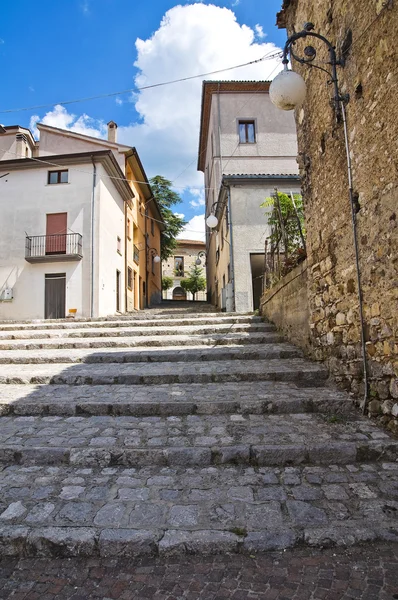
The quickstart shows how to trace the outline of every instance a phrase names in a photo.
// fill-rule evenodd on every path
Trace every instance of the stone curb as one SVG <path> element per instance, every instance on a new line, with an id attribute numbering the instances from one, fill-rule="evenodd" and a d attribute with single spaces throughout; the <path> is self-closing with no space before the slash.
<path id="1" fill-rule="evenodd" d="M 290 548 L 300 545 L 323 548 L 337 546 L 344 547 L 363 542 L 390 541 L 398 542 L 398 532 L 378 525 L 373 522 L 345 525 L 336 522 L 329 527 L 294 529 L 286 528 L 255 531 L 239 535 L 230 531 L 208 530 L 187 531 L 183 530 L 165 530 L 99 529 L 88 527 L 46 527 L 32 528 L 20 526 L 6 526 L 0 528 L 0 552 L 2 557 L 32 557 L 43 558 L 94 557 L 92 556 L 134 558 L 144 556 L 180 556 L 185 554 L 206 555 L 233 553 L 253 554 Z"/>
<path id="2" fill-rule="evenodd" d="M 116 402 L 86 401 L 39 401 L 20 400 L 13 402 L 0 404 L 0 416 L 132 416 L 136 417 L 157 416 L 210 415 L 237 414 L 294 414 L 309 413 L 322 414 L 326 411 L 341 414 L 352 414 L 352 409 L 347 400 L 335 399 L 308 400 L 271 398 L 263 401 L 228 400 L 178 401 L 152 402 L 148 401 L 120 401 Z"/>
<path id="3" fill-rule="evenodd" d="M 235 347 L 221 346 L 214 348 L 208 347 L 204 348 L 181 350 L 165 350 L 161 352 L 151 352 L 138 347 L 133 350 L 127 351 L 122 349 L 117 351 L 79 354 L 72 354 L 50 353 L 42 355 L 36 351 L 30 354 L 26 354 L 26 350 L 21 354 L 16 355 L 15 351 L 10 355 L 7 351 L 0 355 L 0 364 L 114 364 L 178 362 L 209 362 L 231 360 L 266 360 L 296 358 L 302 358 L 303 354 L 299 349 L 292 347 L 287 344 L 268 348 L 264 343 L 257 347 L 250 348 L 246 346 L 244 350 Z"/>
<path id="4" fill-rule="evenodd" d="M 171 335 L 202 335 L 215 334 L 225 332 L 239 333 L 243 332 L 272 332 L 277 330 L 274 325 L 266 323 L 248 323 L 250 324 L 217 325 L 211 326 L 171 327 L 173 326 L 153 328 L 153 330 L 145 327 L 112 329 L 108 331 L 105 329 L 94 328 L 72 331 L 66 330 L 56 330 L 55 332 L 35 331 L 20 332 L 0 334 L 0 340 L 4 341 L 17 339 L 24 340 L 34 339 L 35 340 L 41 339 L 64 338 L 81 338 L 88 337 L 92 338 L 103 337 L 134 337 Z"/>
<path id="5" fill-rule="evenodd" d="M 0 446 L 0 463 L 8 465 L 68 465 L 82 467 L 114 467 L 118 466 L 138 468 L 148 466 L 182 466 L 186 467 L 234 464 L 258 466 L 275 466 L 306 465 L 351 464 L 357 462 L 368 462 L 376 460 L 395 461 L 398 450 L 398 441 L 390 440 L 370 440 L 365 443 L 361 442 L 327 442 L 320 444 L 251 445 L 247 444 L 211 448 L 197 447 L 172 447 L 164 449 L 101 447 L 77 448 Z"/>

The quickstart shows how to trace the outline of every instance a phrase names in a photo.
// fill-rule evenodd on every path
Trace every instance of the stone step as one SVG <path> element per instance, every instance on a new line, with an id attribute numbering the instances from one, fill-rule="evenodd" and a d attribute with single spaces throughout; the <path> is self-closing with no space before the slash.
<path id="1" fill-rule="evenodd" d="M 208 554 L 238 552 L 252 554 L 302 545 L 311 547 L 344 546 L 380 540 L 398 541 L 398 464 L 385 461 L 377 465 L 357 464 L 276 468 L 228 466 L 196 468 L 150 466 L 143 468 L 106 467 L 73 469 L 67 466 L 8 466 L 1 471 L 2 493 L 0 499 L 0 546 L 2 557 L 57 557 L 92 556 L 133 558 L 145 555 L 159 555 Z"/>
<path id="2" fill-rule="evenodd" d="M 142 385 L 181 383 L 197 383 L 255 381 L 294 381 L 316 386 L 322 385 L 328 376 L 328 370 L 323 366 L 297 357 L 287 360 L 281 359 L 252 361 L 248 360 L 221 360 L 213 362 L 180 362 L 113 364 L 79 364 L 71 366 L 63 363 L 43 364 L 0 365 L 0 384 L 53 384 L 80 385 L 84 384 L 101 385 L 123 384 Z"/>
<path id="3" fill-rule="evenodd" d="M 71 416 L 91 415 L 96 416 L 106 415 L 121 416 L 168 416 L 201 414 L 205 415 L 252 414 L 327 413 L 331 419 L 339 420 L 341 415 L 352 414 L 352 402 L 346 393 L 325 387 L 301 387 L 289 382 L 237 382 L 227 383 L 191 384 L 181 384 L 142 386 L 118 385 L 108 386 L 82 385 L 78 386 L 52 385 L 6 385 L 0 386 L 0 415 L 46 416 L 50 415 Z"/>
<path id="4" fill-rule="evenodd" d="M 14 340 L 0 341 L 0 351 L 19 350 L 85 349 L 92 348 L 124 348 L 147 347 L 179 347 L 220 346 L 258 344 L 275 344 L 281 343 L 285 340 L 282 335 L 276 332 L 257 333 L 253 332 L 238 332 L 236 333 L 227 333 L 200 335 L 151 335 L 139 337 L 110 337 L 100 338 L 96 337 L 70 338 L 59 338 L 32 340 Z"/>
<path id="5" fill-rule="evenodd" d="M 55 320 L 43 320 L 31 322 L 11 323 L 6 323 L 0 324 L 0 332 L 52 330 L 70 330 L 90 328 L 107 328 L 146 327 L 150 328 L 164 325 L 162 321 L 171 321 L 171 318 L 165 319 L 162 317 L 147 319 L 133 317 L 127 318 L 122 318 L 111 320 L 79 320 L 75 319 Z M 249 315 L 244 315 L 226 316 L 218 315 L 182 316 L 173 319 L 177 326 L 229 324 L 240 324 L 260 323 L 264 320 L 260 317 Z M 169 326 L 173 326 L 170 322 Z"/>
<path id="6" fill-rule="evenodd" d="M 2 417 L 0 435 L 0 464 L 45 465 L 58 465 L 67 464 L 76 468 L 121 466 L 134 468 L 147 466 L 170 467 L 205 467 L 222 464 L 237 464 L 257 466 L 268 466 L 348 464 L 380 460 L 395 461 L 398 454 L 398 442 L 367 419 L 354 417 L 337 422 L 316 414 L 274 415 L 232 415 L 196 415 L 164 417 L 119 417 L 105 416 L 83 417 L 40 416 L 20 417 Z"/>
<path id="7" fill-rule="evenodd" d="M 136 327 L 126 327 L 114 328 L 110 327 L 98 328 L 79 328 L 71 330 L 61 329 L 52 330 L 0 332 L 0 341 L 11 340 L 33 340 L 57 338 L 81 338 L 88 337 L 92 338 L 105 337 L 135 337 L 151 335 L 156 335 L 160 336 L 167 335 L 190 335 L 190 336 L 226 333 L 257 332 L 266 332 L 275 331 L 275 326 L 269 323 L 258 322 L 258 323 L 229 324 L 201 325 L 184 326 L 174 325 L 166 326 L 162 325 L 156 328 L 148 328 L 144 326 Z"/>
<path id="8" fill-rule="evenodd" d="M 0 351 L 0 364 L 39 364 L 62 363 L 104 363 L 181 362 L 202 362 L 224 360 L 263 360 L 295 358 L 302 357 L 302 351 L 291 344 L 284 343 L 270 345 L 262 344 L 241 346 L 237 345 L 199 348 L 195 346 L 174 349 L 169 347 L 150 349 L 146 347 L 138 346 L 129 350 L 121 350 L 120 348 L 108 349 L 104 352 L 94 352 L 88 349 L 48 350 L 23 350 L 11 352 L 5 351 Z"/>

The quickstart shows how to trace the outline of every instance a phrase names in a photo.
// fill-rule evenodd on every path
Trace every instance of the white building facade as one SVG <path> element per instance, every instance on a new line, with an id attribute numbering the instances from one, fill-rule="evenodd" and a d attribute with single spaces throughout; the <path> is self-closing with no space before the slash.
<path id="1" fill-rule="evenodd" d="M 206 196 L 206 217 L 214 213 L 219 223 L 213 230 L 206 228 L 207 266 L 207 280 L 209 300 L 221 310 L 235 310 L 239 312 L 250 312 L 258 308 L 262 287 L 265 241 L 270 232 L 267 222 L 266 210 L 259 206 L 276 190 L 296 193 L 300 191 L 297 161 L 297 144 L 295 124 L 293 114 L 280 111 L 273 106 L 269 98 L 269 82 L 212 82 L 203 83 L 198 169 L 204 173 Z"/>
<path id="2" fill-rule="evenodd" d="M 125 275 L 125 205 L 132 202 L 133 193 L 124 175 L 124 153 L 128 147 L 39 124 L 41 136 L 40 143 L 34 141 L 29 131 L 5 126 L 5 133 L 0 135 L 0 319 L 20 320 L 24 319 L 61 318 L 71 315 L 78 317 L 95 317 L 109 315 L 124 311 Z"/>

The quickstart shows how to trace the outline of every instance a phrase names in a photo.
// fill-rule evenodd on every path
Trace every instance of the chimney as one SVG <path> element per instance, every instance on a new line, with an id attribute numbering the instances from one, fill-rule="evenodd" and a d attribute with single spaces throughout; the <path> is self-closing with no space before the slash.
<path id="1" fill-rule="evenodd" d="M 115 143 L 117 142 L 117 124 L 113 121 L 111 121 L 107 123 L 108 129 L 108 141 Z"/>

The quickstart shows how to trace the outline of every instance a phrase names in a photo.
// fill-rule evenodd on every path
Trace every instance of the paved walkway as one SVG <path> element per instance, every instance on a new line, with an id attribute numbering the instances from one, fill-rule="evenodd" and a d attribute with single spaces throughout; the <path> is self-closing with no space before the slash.
<path id="1" fill-rule="evenodd" d="M 385 545 L 318 550 L 299 549 L 263 555 L 228 555 L 205 558 L 191 557 L 162 559 L 147 558 L 134 561 L 117 559 L 42 559 L 6 560 L 0 561 L 0 599 L 19 600 L 217 600 L 398 600 L 398 545 Z"/>
<path id="2" fill-rule="evenodd" d="M 222 554 L 225 566 L 235 560 L 251 565 L 250 554 L 301 547 L 345 547 L 360 543 L 398 543 L 398 441 L 353 410 L 349 397 L 328 384 L 326 368 L 303 358 L 298 350 L 283 341 L 273 325 L 251 315 L 214 314 L 204 305 L 200 313 L 164 310 L 102 320 L 0 324 L 0 557 L 104 560 L 109 557 L 134 561 L 158 556 L 157 561 L 195 554 L 200 557 Z M 239 582 L 245 579 L 246 567 L 242 566 Z M 235 552 L 240 558 L 225 558 Z"/>

